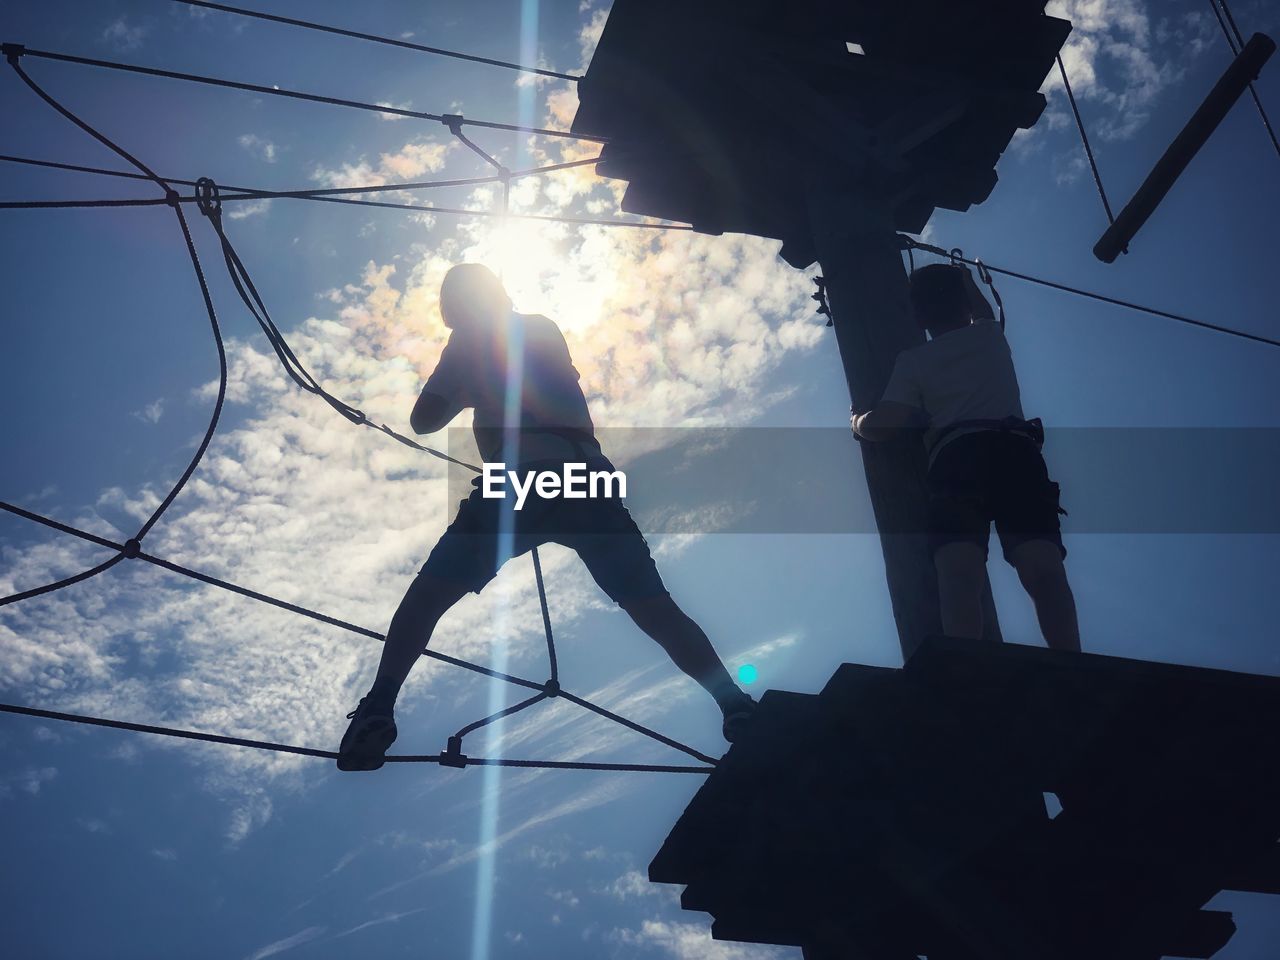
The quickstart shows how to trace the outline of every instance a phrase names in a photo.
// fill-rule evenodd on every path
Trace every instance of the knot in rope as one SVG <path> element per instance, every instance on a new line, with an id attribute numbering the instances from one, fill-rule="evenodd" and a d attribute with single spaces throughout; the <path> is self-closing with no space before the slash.
<path id="1" fill-rule="evenodd" d="M 222 203 L 219 188 L 215 181 L 207 177 L 203 177 L 196 180 L 195 189 L 196 202 L 202 214 L 211 219 L 220 219 Z"/>
<path id="2" fill-rule="evenodd" d="M 135 559 L 141 554 L 141 542 L 136 538 L 131 538 L 124 542 L 121 554 L 128 559 Z"/>
<path id="3" fill-rule="evenodd" d="M 554 698 L 560 695 L 561 689 L 559 681 L 553 678 L 546 681 L 542 688 L 544 694 L 549 698 Z"/>

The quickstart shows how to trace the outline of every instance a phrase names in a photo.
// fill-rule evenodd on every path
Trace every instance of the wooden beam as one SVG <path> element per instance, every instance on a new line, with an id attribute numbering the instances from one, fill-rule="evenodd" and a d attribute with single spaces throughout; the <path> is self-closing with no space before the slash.
<path id="1" fill-rule="evenodd" d="M 1221 77 L 1121 212 L 1095 245 L 1092 251 L 1099 260 L 1110 264 L 1123 252 L 1172 187 L 1191 160 L 1214 132 L 1275 50 L 1275 42 L 1266 35 L 1255 33 Z"/>

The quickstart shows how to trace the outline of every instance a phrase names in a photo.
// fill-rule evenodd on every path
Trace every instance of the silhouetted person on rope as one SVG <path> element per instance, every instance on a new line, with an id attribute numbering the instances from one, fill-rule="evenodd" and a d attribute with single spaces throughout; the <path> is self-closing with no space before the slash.
<path id="1" fill-rule="evenodd" d="M 851 420 L 855 433 L 864 440 L 885 440 L 905 428 L 922 428 L 929 455 L 929 526 L 938 578 L 942 625 L 946 635 L 978 639 L 983 633 L 982 602 L 990 527 L 994 521 L 1005 556 L 1034 602 L 1041 630 L 1050 648 L 1080 650 L 1076 608 L 1063 563 L 1066 553 L 1060 533 L 1058 485 L 1050 481 L 1040 447 L 1044 433 L 1038 421 L 1025 421 L 1012 356 L 1000 324 L 993 322 L 992 310 L 965 266 L 934 264 L 915 270 L 910 277 L 910 299 L 917 322 L 930 333 L 929 342 L 900 353 L 879 405 Z"/>
<path id="2" fill-rule="evenodd" d="M 392 619 L 375 681 L 354 712 L 339 749 L 339 770 L 379 769 L 397 733 L 393 711 L 401 687 L 426 646 L 439 618 L 468 592 L 480 592 L 506 561 L 548 541 L 574 548 L 598 584 L 690 676 L 714 696 L 724 716 L 723 735 L 732 742 L 748 721 L 755 702 L 736 686 L 702 629 L 677 606 L 666 590 L 646 542 L 619 496 L 575 498 L 543 497 L 531 488 L 520 510 L 514 510 L 513 480 L 502 499 L 483 497 L 481 477 L 413 582 Z M 615 471 L 603 454 L 564 337 L 554 322 L 542 316 L 517 314 L 499 279 L 483 265 L 463 264 L 451 268 L 441 286 L 440 307 L 451 337 L 412 411 L 411 424 L 417 434 L 438 432 L 466 407 L 474 408 L 474 436 L 485 463 L 501 463 L 527 477 L 531 471 L 561 470 L 566 463 L 585 463 L 587 471 Z"/>

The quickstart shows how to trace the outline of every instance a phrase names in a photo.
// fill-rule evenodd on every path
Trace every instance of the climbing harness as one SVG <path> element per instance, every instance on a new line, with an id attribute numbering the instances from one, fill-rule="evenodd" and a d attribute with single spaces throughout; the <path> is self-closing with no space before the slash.
<path id="1" fill-rule="evenodd" d="M 1000 419 L 971 419 L 954 422 L 941 430 L 933 440 L 930 449 L 931 453 L 939 449 L 945 441 L 959 432 L 992 431 L 1023 436 L 1033 441 L 1038 448 L 1042 448 L 1045 440 L 1044 424 L 1040 418 L 1023 419 L 1019 417 L 1011 416 Z"/>

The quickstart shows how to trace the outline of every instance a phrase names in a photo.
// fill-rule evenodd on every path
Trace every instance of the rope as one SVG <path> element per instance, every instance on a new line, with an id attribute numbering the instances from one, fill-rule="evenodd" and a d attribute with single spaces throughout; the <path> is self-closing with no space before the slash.
<path id="1" fill-rule="evenodd" d="M 467 734 L 501 719 L 515 714 L 548 698 L 548 693 L 541 692 L 536 695 L 467 725 L 462 728 L 451 738 L 451 742 L 457 743 L 460 747 L 461 741 Z"/>
<path id="2" fill-rule="evenodd" d="M 500 181 L 501 177 L 495 176 L 439 181 L 428 181 L 364 185 L 351 187 L 280 191 L 225 185 L 226 189 L 242 192 L 244 196 L 223 196 L 224 200 L 275 197 L 314 199 L 325 196 L 421 189 L 437 187 L 481 185 Z M 146 180 L 146 175 L 95 167 L 0 154 L 0 161 L 10 162 L 122 178 Z M 509 178 L 515 179 L 595 164 L 602 160 L 598 156 L 509 172 Z M 164 177 L 166 182 L 194 187 L 198 181 Z M 195 196 L 186 199 L 193 203 Z"/>
<path id="3" fill-rule="evenodd" d="M 405 40 L 370 34 L 293 18 L 265 13 L 203 0 L 171 0 L 174 2 L 317 31 L 472 62 L 499 67 L 556 79 L 576 82 L 583 78 L 578 76 L 545 69 L 418 44 Z"/>
<path id="4" fill-rule="evenodd" d="M 139 550 L 136 558 L 172 572 L 268 605 L 381 642 L 385 640 L 385 636 L 371 629 L 277 598 Z M 0 509 L 83 540 L 121 552 L 121 560 L 126 546 L 6 502 L 0 501 Z M 544 689 L 544 684 L 507 674 L 426 648 L 421 655 L 426 658 L 433 659 L 515 685 L 536 690 Z"/>
<path id="5" fill-rule="evenodd" d="M 290 190 L 272 190 L 250 187 L 223 185 L 225 189 L 237 191 L 235 195 L 222 195 L 224 201 L 270 198 L 314 199 L 323 197 L 448 187 L 484 185 L 501 181 L 501 176 L 492 176 L 447 180 L 376 184 L 336 188 L 325 188 Z M 130 179 L 151 179 L 144 175 L 101 168 L 5 155 L 0 155 L 0 161 L 23 164 Z M 566 169 L 596 164 L 601 160 L 599 156 L 510 172 L 508 176 L 512 179 L 544 174 Z M 195 187 L 198 181 L 167 177 L 165 182 Z M 197 202 L 194 196 L 181 198 L 183 202 Z M 167 202 L 150 199 L 149 203 Z M 189 0 L 175 0 L 175 2 L 189 2 Z M 98 201 L 79 201 L 85 203 Z M 139 201 L 120 201 L 135 203 Z"/>
<path id="6" fill-rule="evenodd" d="M 75 575 L 34 588 L 11 595 L 0 599 L 0 607 L 13 603 L 19 602 L 56 591 L 91 578 L 109 569 L 121 560 L 125 558 L 123 553 L 119 553 L 109 559 Z"/>
<path id="7" fill-rule="evenodd" d="M 1147 314 L 1274 347 L 1280 347 L 1280 340 L 1216 324 L 1091 291 L 982 262 L 985 270 L 1063 292 Z M 943 248 L 916 240 L 904 234 L 899 234 L 899 241 L 908 249 L 920 250 L 976 267 L 980 261 L 965 258 Z"/>
<path id="8" fill-rule="evenodd" d="M 491 211 L 383 201 L 357 200 L 339 196 L 306 196 L 301 199 L 388 209 L 397 209 L 423 213 L 470 217 L 493 218 L 502 216 Z M 580 226 L 598 226 L 680 231 L 693 231 L 693 227 L 689 225 L 553 215 L 511 213 L 509 219 L 568 224 Z M 155 205 L 155 201 L 130 199 L 99 201 L 0 201 L 0 209 L 99 207 L 126 207 Z M 269 190 L 259 194 L 231 195 L 222 198 L 227 201 L 273 196 Z M 196 196 L 179 196 L 173 202 L 181 203 L 198 203 Z M 283 197 L 290 198 L 292 194 L 282 193 Z"/>
<path id="9" fill-rule="evenodd" d="M 536 546 L 531 552 L 541 612 L 547 644 L 550 675 L 551 682 L 558 686 L 558 667 L 552 627 L 541 564 L 538 551 Z"/>
<path id="10" fill-rule="evenodd" d="M 164 205 L 172 205 L 173 201 L 166 198 L 128 198 L 123 199 L 72 200 L 46 200 L 6 201 L 0 202 L 0 209 L 44 209 L 77 208 L 136 207 Z M 178 202 L 191 202 L 195 198 L 178 198 Z"/>
<path id="11" fill-rule="evenodd" d="M 49 720 L 117 729 L 134 732 L 333 760 L 339 755 L 334 751 L 254 739 L 236 737 L 158 725 L 144 724 L 4 703 L 0 703 L 0 712 Z M 638 764 L 604 763 L 581 761 L 546 761 L 500 758 L 468 758 L 466 764 L 531 768 L 583 770 L 613 772 L 645 772 L 710 774 L 712 767 Z M 384 758 L 391 763 L 441 763 L 441 755 L 398 755 Z"/>
<path id="12" fill-rule="evenodd" d="M 178 203 L 171 203 L 183 235 L 185 245 L 198 282 L 211 326 L 219 360 L 219 387 L 211 417 L 200 444 L 180 477 L 135 535 L 122 546 L 117 556 L 83 572 L 0 600 L 0 606 L 53 592 L 91 578 L 111 568 L 122 558 L 136 554 L 140 549 L 141 542 L 184 487 L 203 457 L 216 429 L 224 403 L 228 376 L 225 350 L 218 321 L 202 268 L 184 215 Z M 22 68 L 16 56 L 7 53 L 7 60 L 22 81 L 42 100 L 75 125 L 134 166 L 164 191 L 169 200 L 175 195 L 172 187 L 124 149 L 90 126 L 44 91 Z"/>
<path id="13" fill-rule="evenodd" d="M 219 390 L 214 412 L 202 441 L 184 473 L 133 539 L 121 545 L 5 503 L 3 509 L 118 551 L 112 558 L 80 574 L 0 600 L 0 605 L 49 593 L 99 574 L 125 559 L 144 558 L 155 564 L 248 597 L 380 639 L 386 637 L 327 616 L 151 556 L 141 551 L 141 541 L 183 488 L 211 443 L 225 398 L 227 382 L 226 354 L 210 293 L 178 197 L 170 185 L 133 156 L 58 103 L 29 78 L 19 63 L 21 52 L 8 45 L 3 51 L 8 61 L 25 83 L 55 110 L 138 169 L 165 191 L 167 201 L 178 217 L 212 325 L 219 357 L 220 373 Z M 273 321 L 246 268 L 225 234 L 221 218 L 222 197 L 216 182 L 204 177 L 195 182 L 195 201 L 217 232 L 229 272 L 239 295 L 267 335 L 286 372 L 299 386 L 320 396 L 351 422 L 374 427 L 393 438 L 439 458 L 479 471 L 476 467 L 403 437 L 387 426 L 370 424 L 363 412 L 326 392 L 298 359 Z M 499 679 L 540 690 L 536 696 L 465 728 L 465 732 L 522 709 L 548 697 L 559 695 L 553 640 L 540 564 L 535 556 L 535 567 L 553 677 L 543 686 L 424 649 L 425 654 Z M 10 706 L 8 711 L 188 738 L 333 758 L 337 754 L 306 748 L 186 731 Z M 684 772 L 703 769 L 631 765 L 482 759 L 470 762 L 455 749 L 447 762 L 455 766 L 469 763 L 523 766 L 544 766 L 562 769 L 645 769 Z M 714 760 L 619 716 L 620 723 L 714 764 Z M 604 716 L 614 715 L 576 696 L 571 699 Z M 398 759 L 441 762 L 441 756 Z M 509 186 L 508 171 L 498 165 L 505 188 Z M 462 119 L 455 116 L 449 126 L 456 131 Z M 462 733 L 450 743 L 460 745 Z M 504 208 L 510 192 L 504 189 Z"/>
<path id="14" fill-rule="evenodd" d="M 32 57 L 227 88 L 269 96 L 276 96 L 422 120 L 444 122 L 443 115 L 269 86 L 118 62 L 31 49 L 15 44 L 4 44 L 4 52 L 11 62 L 22 56 Z M 469 126 L 555 138 L 600 143 L 607 143 L 607 138 L 558 130 L 463 118 L 460 123 Z"/>
<path id="15" fill-rule="evenodd" d="M 1114 224 L 1114 216 L 1105 191 L 1096 162 L 1079 109 L 1070 84 L 1062 57 L 1060 53 L 1056 55 L 1057 63 L 1070 104 L 1081 140 L 1092 174 L 1099 195 L 1109 223 Z"/>
<path id="16" fill-rule="evenodd" d="M 623 717 L 580 697 L 566 691 L 561 691 L 559 695 L 575 704 L 665 745 L 685 753 L 705 763 L 714 765 L 719 761 L 676 740 L 669 738 L 627 718 Z"/>
<path id="17" fill-rule="evenodd" d="M 1230 26 L 1231 33 L 1227 36 L 1230 44 L 1233 33 L 1236 44 L 1239 48 L 1243 48 L 1245 42 L 1241 33 L 1234 20 L 1226 0 L 1217 0 L 1217 5 L 1221 7 L 1222 12 Z"/>
<path id="18" fill-rule="evenodd" d="M 355 193 L 389 192 L 443 186 L 477 185 L 501 182 L 502 177 L 496 175 L 465 180 L 443 181 L 304 190 L 275 191 L 249 187 L 225 186 L 238 193 L 222 195 L 223 202 L 267 198 L 298 199 L 439 214 L 490 218 L 502 215 L 491 211 L 385 201 L 355 200 L 345 195 Z M 556 215 L 509 213 L 511 219 L 584 225 L 664 230 L 693 231 L 690 225 Z M 101 201 L 0 201 L 0 209 L 131 206 L 147 206 L 166 201 L 128 199 Z M 0 161 L 46 167 L 120 178 L 149 179 L 140 175 L 114 170 L 4 155 L 0 155 Z M 600 162 L 598 157 L 509 172 L 507 179 L 512 180 Z M 197 181 L 166 177 L 167 182 L 195 187 Z M 199 203 L 195 194 L 176 198 L 180 203 Z"/>
<path id="19" fill-rule="evenodd" d="M 420 444 L 382 424 L 375 424 L 359 409 L 329 393 L 302 364 L 271 317 L 263 299 L 242 261 L 226 234 L 221 215 L 221 204 L 217 184 L 204 177 L 197 185 L 201 211 L 212 225 L 219 239 L 228 273 L 239 296 L 266 336 L 287 374 L 302 389 L 321 398 L 351 423 L 377 430 L 408 446 L 442 460 L 480 473 L 482 468 L 457 459 L 437 449 Z"/>
<path id="20" fill-rule="evenodd" d="M 386 636 L 375 631 L 251 589 L 139 550 L 135 558 L 169 571 L 248 598 L 375 640 L 384 641 Z M 716 760 L 682 743 L 570 693 L 557 689 L 558 695 L 584 708 L 667 746 L 674 748 L 706 763 L 715 764 Z M 124 545 L 1 500 L 0 509 L 71 536 L 123 553 Z M 476 664 L 425 648 L 420 655 L 515 685 L 545 693 L 549 685 L 510 675 Z"/>
<path id="21" fill-rule="evenodd" d="M 1210 0 L 1210 4 L 1218 21 L 1233 56 L 1238 56 L 1245 43 L 1242 35 L 1236 24 L 1226 0 Z M 1259 114 L 1263 126 L 1277 154 L 1280 155 L 1280 142 L 1258 94 L 1254 83 L 1250 80 L 1248 87 L 1252 99 Z"/>

